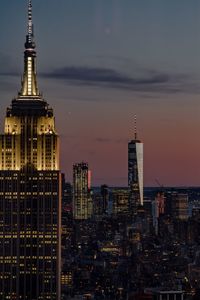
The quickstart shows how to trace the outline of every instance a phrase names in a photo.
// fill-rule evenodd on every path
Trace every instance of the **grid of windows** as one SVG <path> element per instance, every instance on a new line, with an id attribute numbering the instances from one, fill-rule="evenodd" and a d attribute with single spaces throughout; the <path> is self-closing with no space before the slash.
<path id="1" fill-rule="evenodd" d="M 40 295 L 50 296 L 54 299 L 57 299 L 51 295 L 56 295 L 57 282 L 57 278 L 58 241 L 59 187 L 60 173 L 55 171 L 36 171 L 28 173 L 21 171 L 1 171 L 0 174 L 0 266 L 0 292 L 7 296 L 11 294 L 21 295 L 25 299 L 47 299 Z"/>

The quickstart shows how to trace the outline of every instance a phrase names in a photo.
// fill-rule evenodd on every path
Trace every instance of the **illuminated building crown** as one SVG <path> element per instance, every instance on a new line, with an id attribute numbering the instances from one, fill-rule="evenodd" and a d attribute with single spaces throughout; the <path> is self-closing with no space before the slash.
<path id="1" fill-rule="evenodd" d="M 32 16 L 32 0 L 28 0 L 28 31 L 26 37 L 24 56 L 24 72 L 22 82 L 21 90 L 19 93 L 19 97 L 22 98 L 36 98 L 36 99 L 40 98 L 40 94 L 37 85 L 36 63 L 36 55 L 34 37 L 33 27 Z"/>

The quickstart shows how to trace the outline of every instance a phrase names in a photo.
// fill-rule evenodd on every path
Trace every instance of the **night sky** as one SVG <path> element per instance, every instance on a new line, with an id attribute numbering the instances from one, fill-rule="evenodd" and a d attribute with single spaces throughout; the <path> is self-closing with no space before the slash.
<path id="1" fill-rule="evenodd" d="M 144 143 L 144 174 L 146 186 L 156 185 L 155 178 L 163 185 L 200 185 L 200 19 L 200 0 L 46 0 L 33 0 L 33 18 L 37 50 L 38 80 L 39 88 L 45 98 L 54 109 L 58 133 L 61 138 L 61 167 L 67 179 L 71 180 L 73 163 L 87 161 L 92 171 L 93 186 L 105 183 L 109 185 L 127 185 L 127 143 L 133 136 L 133 117 L 137 113 L 138 135 Z M 2 130 L 6 108 L 20 89 L 20 82 L 23 69 L 23 54 L 27 23 L 27 0 L 0 0 L 0 122 Z"/>

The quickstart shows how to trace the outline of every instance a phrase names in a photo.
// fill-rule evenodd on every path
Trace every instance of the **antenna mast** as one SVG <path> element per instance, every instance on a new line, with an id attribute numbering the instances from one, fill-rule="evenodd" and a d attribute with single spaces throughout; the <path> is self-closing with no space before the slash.
<path id="1" fill-rule="evenodd" d="M 33 29 L 32 14 L 32 0 L 29 0 L 28 3 L 28 40 L 30 44 L 32 41 L 33 33 Z"/>
<path id="2" fill-rule="evenodd" d="M 134 115 L 134 137 L 136 141 L 137 139 L 137 117 L 138 116 Z"/>

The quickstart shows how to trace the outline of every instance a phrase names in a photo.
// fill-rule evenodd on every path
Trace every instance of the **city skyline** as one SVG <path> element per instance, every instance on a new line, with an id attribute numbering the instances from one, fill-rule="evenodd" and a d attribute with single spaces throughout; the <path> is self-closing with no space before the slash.
<path id="1" fill-rule="evenodd" d="M 190 13 L 187 2 L 183 0 L 182 10 L 169 17 L 172 4 L 160 5 L 158 0 L 153 0 L 153 5 L 142 5 L 142 0 L 127 0 L 126 5 L 119 0 L 80 0 L 78 8 L 72 0 L 59 0 L 56 5 L 53 0 L 24 0 L 9 6 L 4 3 L 0 25 L 0 32 L 7 32 L 0 53 L 0 92 L 2 109 L 0 115 L 0 213 L 0 299 L 55 300 L 79 299 L 92 300 L 131 300 L 135 299 L 162 300 L 200 300 L 200 193 L 198 160 L 200 144 L 196 137 L 199 127 L 199 99 L 200 89 L 198 83 L 198 61 L 190 70 L 188 61 L 183 61 L 184 53 L 177 50 L 183 37 L 188 59 L 189 49 L 193 49 L 192 27 L 185 29 L 195 18 L 185 19 Z M 21 14 L 25 16 L 25 35 L 21 32 L 19 19 Z M 193 13 L 198 12 L 197 2 L 193 2 Z M 180 25 L 181 17 L 185 28 L 184 34 Z M 8 25 L 8 19 L 11 25 L 1 30 L 4 23 Z M 25 36 L 23 43 L 17 34 Z M 23 53 L 18 54 L 18 42 Z M 22 57 L 22 71 L 18 61 Z M 161 41 L 165 41 L 165 47 L 160 46 Z M 42 55 L 37 62 L 38 52 Z M 174 3 L 173 8 L 181 8 Z"/>
<path id="2" fill-rule="evenodd" d="M 61 135 L 61 166 L 68 179 L 72 181 L 72 164 L 83 160 L 89 163 L 93 176 L 93 185 L 107 184 L 112 185 L 127 185 L 127 143 L 133 136 L 133 116 L 137 113 L 139 137 L 144 144 L 144 185 L 156 185 L 155 177 L 164 185 L 199 185 L 200 172 L 198 130 L 200 126 L 199 114 L 200 110 L 199 101 L 200 87 L 199 83 L 200 67 L 200 39 L 198 31 L 200 23 L 200 5 L 197 0 L 189 3 L 185 1 L 169 3 L 161 3 L 157 0 L 150 4 L 139 1 L 127 1 L 125 6 L 119 0 L 111 1 L 108 5 L 107 1 L 78 1 L 79 5 L 62 0 L 56 2 L 49 0 L 47 12 L 47 0 L 42 1 L 34 0 L 34 13 L 38 50 L 38 67 L 39 87 L 55 110 L 58 131 Z M 11 4 L 4 0 L 1 5 L 0 36 L 2 41 L 0 55 L 0 74 L 1 106 L 0 123 L 3 124 L 4 110 L 20 86 L 20 77 L 23 73 L 23 61 L 20 57 L 23 51 L 23 38 L 26 31 L 24 11 L 25 0 Z M 16 29 L 13 24 L 18 24 Z"/>

